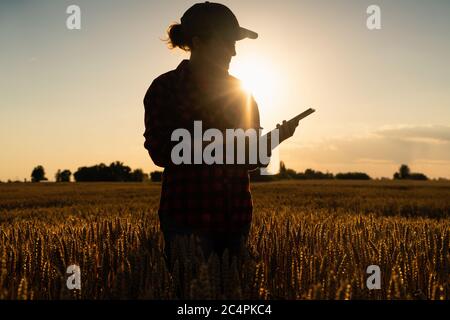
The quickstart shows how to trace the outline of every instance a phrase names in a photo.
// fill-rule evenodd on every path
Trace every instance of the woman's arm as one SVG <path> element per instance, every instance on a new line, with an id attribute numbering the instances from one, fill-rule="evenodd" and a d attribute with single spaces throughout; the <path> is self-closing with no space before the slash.
<path id="1" fill-rule="evenodd" d="M 148 89 L 144 98 L 145 116 L 144 114 L 145 130 L 143 135 L 145 138 L 144 146 L 148 151 L 151 158 L 157 166 L 164 167 L 170 165 L 171 161 L 170 157 L 173 144 L 171 140 L 171 135 L 174 129 L 173 126 L 174 123 L 173 114 L 171 116 L 171 109 L 167 102 L 169 101 L 167 98 L 167 88 L 161 78 L 157 78 L 152 83 Z"/>

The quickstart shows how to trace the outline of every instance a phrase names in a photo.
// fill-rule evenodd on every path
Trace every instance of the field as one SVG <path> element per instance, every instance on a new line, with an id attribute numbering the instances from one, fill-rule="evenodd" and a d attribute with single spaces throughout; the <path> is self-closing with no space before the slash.
<path id="1" fill-rule="evenodd" d="M 175 299 L 178 290 L 187 298 L 260 299 L 450 299 L 450 183 L 439 182 L 374 181 L 368 182 L 346 181 L 283 181 L 252 184 L 254 206 L 253 223 L 249 239 L 250 256 L 242 261 L 221 264 L 218 259 L 202 261 L 192 243 L 185 248 L 186 259 L 173 275 L 167 272 L 162 253 L 163 241 L 157 214 L 160 186 L 156 183 L 82 183 L 0 184 L 0 299 Z M 369 290 L 366 285 L 368 265 L 379 265 L 381 273 L 381 290 Z M 81 289 L 69 290 L 66 285 L 68 265 L 81 266 Z M 182 287 L 177 280 L 181 269 L 187 281 Z"/>

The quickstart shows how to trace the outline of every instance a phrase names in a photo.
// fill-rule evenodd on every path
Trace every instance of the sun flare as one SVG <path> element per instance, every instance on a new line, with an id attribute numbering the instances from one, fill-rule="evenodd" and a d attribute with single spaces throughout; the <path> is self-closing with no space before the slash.
<path id="1" fill-rule="evenodd" d="M 243 89 L 249 94 L 252 94 L 258 105 L 262 128 L 267 127 L 262 132 L 268 132 L 272 125 L 268 125 L 276 116 L 283 84 L 276 71 L 277 69 L 269 61 L 261 58 L 257 59 L 248 57 L 249 58 L 239 58 L 234 61 L 230 67 L 229 73 L 241 80 Z M 262 170 L 269 174 L 275 174 L 279 169 L 279 156 L 278 152 L 273 152 L 271 158 L 269 166 Z"/>
<path id="2" fill-rule="evenodd" d="M 275 69 L 269 62 L 262 59 L 257 59 L 248 57 L 250 58 L 238 58 L 234 61 L 232 63 L 230 67 L 230 73 L 242 81 L 243 89 L 253 95 L 258 104 L 259 108 L 266 111 L 273 110 L 274 104 L 279 93 L 280 80 L 275 71 Z"/>

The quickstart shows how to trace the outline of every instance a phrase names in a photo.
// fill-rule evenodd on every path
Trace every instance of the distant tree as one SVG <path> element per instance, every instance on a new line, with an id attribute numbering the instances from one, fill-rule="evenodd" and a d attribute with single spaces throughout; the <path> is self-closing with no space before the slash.
<path id="1" fill-rule="evenodd" d="M 280 161 L 279 174 L 278 173 L 279 178 L 284 179 L 282 178 L 287 178 L 287 170 L 284 162 L 282 161 Z"/>
<path id="2" fill-rule="evenodd" d="M 331 173 L 324 173 L 320 171 L 316 171 L 312 169 L 309 168 L 305 170 L 304 173 L 298 173 L 296 176 L 297 179 L 333 179 L 333 174 Z"/>
<path id="3" fill-rule="evenodd" d="M 72 174 L 72 172 L 71 171 L 66 169 L 61 172 L 61 180 L 64 182 L 70 182 L 70 178 Z"/>
<path id="4" fill-rule="evenodd" d="M 32 183 L 33 182 L 37 182 L 49 180 L 45 177 L 45 171 L 42 165 L 38 165 L 38 166 L 34 168 L 31 174 Z"/>
<path id="5" fill-rule="evenodd" d="M 113 179 L 113 181 L 130 181 L 130 178 L 131 168 L 127 166 L 124 166 L 122 162 L 118 161 L 117 161 L 110 164 L 110 168 Z"/>
<path id="6" fill-rule="evenodd" d="M 421 173 L 411 173 L 410 169 L 407 165 L 403 164 L 402 164 L 399 169 L 399 172 L 394 173 L 393 178 L 396 179 L 401 179 L 420 180 L 428 180 L 428 177 L 425 175 Z"/>
<path id="7" fill-rule="evenodd" d="M 154 171 L 150 173 L 150 177 L 152 182 L 161 182 L 162 180 L 162 172 L 160 171 Z"/>
<path id="8" fill-rule="evenodd" d="M 70 182 L 71 171 L 66 169 L 62 171 L 58 169 L 57 173 L 55 175 L 55 181 L 58 182 Z"/>
<path id="9" fill-rule="evenodd" d="M 355 180 L 370 180 L 371 178 L 370 176 L 365 173 L 361 172 L 350 172 L 346 173 L 337 173 L 335 176 L 336 179 Z"/>
<path id="10" fill-rule="evenodd" d="M 280 161 L 279 173 L 276 176 L 276 178 L 281 179 L 291 179 L 296 177 L 297 173 L 295 170 L 287 168 L 284 162 L 282 161 Z"/>
<path id="11" fill-rule="evenodd" d="M 108 166 L 103 163 L 89 167 L 80 167 L 74 174 L 75 181 L 79 182 L 82 181 L 88 182 L 97 181 L 108 181 L 106 182 L 115 181 L 120 182 L 133 181 L 133 176 L 131 173 L 131 168 L 124 165 L 121 161 L 113 162 Z"/>
<path id="12" fill-rule="evenodd" d="M 428 177 L 425 175 L 421 173 L 411 173 L 408 178 L 408 179 L 415 180 L 428 180 Z"/>
<path id="13" fill-rule="evenodd" d="M 285 173 L 287 178 L 289 179 L 294 178 L 296 177 L 297 173 L 295 170 L 289 168 L 285 171 L 287 172 Z"/>
<path id="14" fill-rule="evenodd" d="M 135 170 L 131 172 L 130 177 L 130 181 L 141 182 L 147 179 L 148 179 L 148 175 L 144 173 L 142 169 L 135 169 Z"/>
<path id="15" fill-rule="evenodd" d="M 400 179 L 407 179 L 409 177 L 410 173 L 410 169 L 407 165 L 403 164 L 402 164 L 399 170 L 399 175 Z"/>
<path id="16" fill-rule="evenodd" d="M 55 181 L 57 182 L 61 182 L 61 171 L 59 168 L 55 174 Z"/>
<path id="17" fill-rule="evenodd" d="M 103 163 L 99 163 L 101 164 L 89 167 L 86 167 L 86 166 L 78 168 L 76 172 L 74 173 L 74 177 L 75 181 L 79 182 L 84 181 L 82 182 L 103 181 L 112 181 L 112 177 L 108 167 Z"/>

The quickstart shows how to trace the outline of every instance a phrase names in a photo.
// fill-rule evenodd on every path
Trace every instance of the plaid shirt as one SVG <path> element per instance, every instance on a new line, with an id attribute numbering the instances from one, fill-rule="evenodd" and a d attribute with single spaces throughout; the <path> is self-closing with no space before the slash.
<path id="1" fill-rule="evenodd" d="M 193 125 L 196 120 L 202 120 L 202 129 L 216 128 L 220 130 L 241 128 L 245 130 L 249 128 L 260 128 L 259 110 L 253 96 L 246 94 L 241 88 L 239 80 L 229 75 L 215 86 L 212 82 L 195 81 L 191 72 L 188 60 L 183 60 L 176 69 L 161 75 L 152 82 L 144 97 L 145 117 L 144 146 L 148 151 L 151 158 L 156 165 L 164 168 L 159 213 L 162 230 L 174 230 L 194 232 L 202 234 L 229 232 L 239 232 L 249 228 L 251 222 L 253 205 L 251 196 L 248 172 L 264 165 L 251 165 L 190 164 L 174 165 L 171 160 L 171 149 L 180 142 L 171 141 L 171 133 L 178 128 L 186 128 L 193 136 Z"/>

